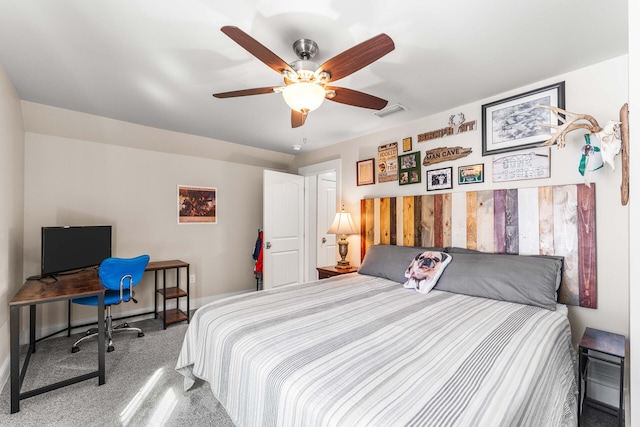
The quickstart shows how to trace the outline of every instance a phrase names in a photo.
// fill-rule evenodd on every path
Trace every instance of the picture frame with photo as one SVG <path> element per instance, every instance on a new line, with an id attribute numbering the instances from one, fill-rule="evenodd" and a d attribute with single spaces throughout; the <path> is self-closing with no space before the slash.
<path id="1" fill-rule="evenodd" d="M 217 189 L 214 187 L 201 187 L 177 185 L 178 224 L 192 224 L 196 223 L 217 224 Z"/>
<path id="2" fill-rule="evenodd" d="M 451 167 L 445 167 L 447 168 L 442 168 L 430 170 L 427 170 L 426 181 L 426 187 L 427 191 L 441 190 L 445 189 L 449 189 L 453 188 L 452 172 L 453 168 Z"/>
<path id="3" fill-rule="evenodd" d="M 363 160 L 356 162 L 357 186 L 371 185 L 375 183 L 375 158 Z"/>
<path id="4" fill-rule="evenodd" d="M 539 147 L 550 138 L 549 129 L 538 125 L 547 124 L 561 124 L 551 110 L 543 108 L 536 108 L 537 105 L 547 105 L 565 109 L 565 81 L 554 84 L 486 104 L 482 105 L 482 156 Z"/>
<path id="5" fill-rule="evenodd" d="M 462 166 L 458 167 L 458 184 L 467 184 L 480 183 L 484 182 L 484 164 L 477 164 L 473 165 Z"/>
<path id="6" fill-rule="evenodd" d="M 399 178 L 398 176 L 399 185 L 415 184 L 421 182 L 421 175 L 420 152 L 415 152 L 398 156 L 399 170 Z"/>

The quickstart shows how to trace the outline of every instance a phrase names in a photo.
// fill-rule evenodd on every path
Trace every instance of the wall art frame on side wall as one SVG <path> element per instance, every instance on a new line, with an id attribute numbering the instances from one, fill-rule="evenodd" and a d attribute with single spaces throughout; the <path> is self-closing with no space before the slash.
<path id="1" fill-rule="evenodd" d="M 550 147 L 540 147 L 521 152 L 499 154 L 494 156 L 492 168 L 493 174 L 493 182 L 500 182 L 535 179 L 550 178 Z"/>
<path id="2" fill-rule="evenodd" d="M 480 183 L 484 182 L 484 164 L 479 164 L 463 166 L 458 167 L 458 184 L 467 184 Z"/>
<path id="3" fill-rule="evenodd" d="M 420 151 L 415 152 L 399 156 L 399 185 L 414 184 L 421 182 L 421 178 Z"/>
<path id="4" fill-rule="evenodd" d="M 537 125 L 547 123 L 560 124 L 551 111 L 543 108 L 536 108 L 536 105 L 549 105 L 564 109 L 565 101 L 565 81 L 554 84 L 486 104 L 482 105 L 482 156 L 539 147 L 549 139 L 548 129 Z"/>
<path id="5" fill-rule="evenodd" d="M 375 158 L 363 160 L 356 162 L 357 186 L 370 185 L 375 184 Z"/>
<path id="6" fill-rule="evenodd" d="M 177 198 L 178 224 L 217 224 L 217 189 L 214 187 L 201 187 L 177 185 Z"/>
<path id="7" fill-rule="evenodd" d="M 427 191 L 431 191 L 447 189 L 453 189 L 453 180 L 452 167 L 447 167 L 445 168 L 435 169 L 427 171 L 426 180 L 427 181 L 426 186 Z"/>

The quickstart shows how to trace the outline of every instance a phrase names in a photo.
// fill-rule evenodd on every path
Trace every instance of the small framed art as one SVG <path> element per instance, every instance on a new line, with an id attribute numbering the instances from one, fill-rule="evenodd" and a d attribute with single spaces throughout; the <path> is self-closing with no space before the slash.
<path id="1" fill-rule="evenodd" d="M 202 187 L 184 186 L 178 185 L 178 224 L 193 223 L 206 223 L 213 224 L 217 223 L 217 189 L 212 187 Z"/>
<path id="2" fill-rule="evenodd" d="M 482 155 L 485 156 L 500 153 L 538 147 L 550 138 L 549 129 L 539 125 L 548 124 L 559 124 L 558 120 L 550 110 L 543 108 L 536 108 L 537 105 L 545 105 L 565 109 L 565 81 L 558 83 L 507 98 L 487 104 L 482 105 Z"/>
<path id="3" fill-rule="evenodd" d="M 475 164 L 477 165 L 460 166 L 458 169 L 458 184 L 463 184 L 480 183 L 484 182 L 484 164 Z"/>
<path id="4" fill-rule="evenodd" d="M 403 152 L 407 152 L 412 150 L 412 139 L 411 137 L 407 137 L 402 140 L 403 144 Z"/>
<path id="5" fill-rule="evenodd" d="M 421 182 L 420 157 L 420 151 L 398 156 L 400 169 L 399 172 L 399 185 L 413 184 Z"/>
<path id="6" fill-rule="evenodd" d="M 358 186 L 375 184 L 375 159 L 371 158 L 357 162 L 357 184 Z"/>
<path id="7" fill-rule="evenodd" d="M 451 167 L 437 169 L 429 170 L 428 169 L 426 178 L 427 180 L 426 186 L 428 191 L 447 189 L 451 189 L 453 187 L 452 176 L 452 167 Z"/>
<path id="8" fill-rule="evenodd" d="M 521 180 L 550 178 L 550 147 L 540 147 L 516 153 L 506 153 L 497 155 L 493 157 L 493 182 L 501 182 Z"/>

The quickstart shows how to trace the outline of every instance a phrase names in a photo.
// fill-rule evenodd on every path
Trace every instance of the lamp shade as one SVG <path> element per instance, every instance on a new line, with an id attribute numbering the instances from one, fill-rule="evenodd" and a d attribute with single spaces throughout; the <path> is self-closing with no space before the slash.
<path id="1" fill-rule="evenodd" d="M 354 226 L 352 218 L 350 214 L 342 210 L 341 212 L 337 213 L 333 222 L 326 234 L 342 234 L 346 235 L 351 234 L 355 234 L 358 232 Z"/>
<path id="2" fill-rule="evenodd" d="M 288 85 L 283 91 L 283 96 L 285 101 L 291 109 L 298 111 L 302 113 L 307 113 L 316 109 L 321 105 L 325 97 L 325 89 L 318 84 L 306 82 L 301 82 Z"/>

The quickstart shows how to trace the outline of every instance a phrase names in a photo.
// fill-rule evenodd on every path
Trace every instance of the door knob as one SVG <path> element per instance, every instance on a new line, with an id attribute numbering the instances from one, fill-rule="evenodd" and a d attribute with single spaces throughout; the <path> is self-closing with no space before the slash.
<path id="1" fill-rule="evenodd" d="M 327 242 L 327 240 L 325 236 L 324 238 L 323 236 L 322 241 L 323 244 Z"/>
<path id="2" fill-rule="evenodd" d="M 266 242 L 265 245 L 265 249 L 269 249 L 271 248 L 271 244 L 270 242 Z"/>

